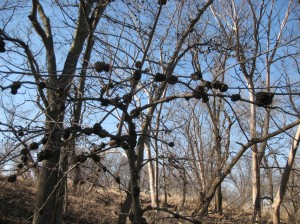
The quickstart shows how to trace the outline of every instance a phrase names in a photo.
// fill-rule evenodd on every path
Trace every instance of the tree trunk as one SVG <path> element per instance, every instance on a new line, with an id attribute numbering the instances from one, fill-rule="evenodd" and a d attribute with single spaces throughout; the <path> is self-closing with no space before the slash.
<path id="1" fill-rule="evenodd" d="M 260 167 L 258 161 L 258 154 L 255 148 L 257 149 L 258 148 L 254 146 L 252 150 L 252 180 L 253 206 L 253 223 L 260 222 L 261 216 L 261 203 L 260 184 Z"/>
<path id="2" fill-rule="evenodd" d="M 166 176 L 166 171 L 164 157 L 163 159 L 163 166 L 162 164 L 163 168 L 162 166 L 163 172 L 163 184 L 164 200 L 164 206 L 167 206 L 168 204 L 168 196 L 167 191 Z"/>
<path id="3" fill-rule="evenodd" d="M 265 155 L 263 156 L 264 158 L 263 157 L 264 161 L 264 164 L 266 168 L 266 172 L 268 180 L 269 196 L 272 203 L 274 202 L 274 189 L 273 174 L 272 170 L 269 166 L 268 161 Z"/>
<path id="4" fill-rule="evenodd" d="M 62 176 L 61 170 L 59 168 L 59 164 L 61 144 L 61 135 L 60 131 L 63 127 L 56 125 L 61 123 L 64 117 L 59 117 L 59 112 L 56 111 L 55 116 L 48 115 L 46 122 L 46 131 L 53 130 L 50 134 L 48 140 L 44 149 L 51 152 L 51 158 L 43 161 L 42 166 L 41 172 L 39 178 L 37 189 L 38 189 L 33 224 L 45 224 L 43 223 L 56 224 L 61 223 L 62 219 L 62 211 L 59 210 L 63 208 L 63 195 L 59 195 L 60 183 L 61 179 L 57 178 Z M 58 108 L 54 104 L 52 108 Z M 52 123 L 57 120 L 56 124 Z"/>
<path id="5" fill-rule="evenodd" d="M 203 191 L 204 186 L 203 181 L 203 176 L 201 176 L 202 173 L 200 156 L 199 155 L 199 151 L 201 150 L 201 146 L 200 147 L 200 149 L 199 149 L 197 144 L 193 144 L 192 140 L 192 136 L 190 135 L 190 131 L 188 131 L 192 128 L 190 126 L 191 120 L 190 120 L 185 131 L 188 139 L 188 146 L 190 153 L 191 151 L 192 159 L 192 163 L 194 167 L 195 171 L 195 175 L 197 179 L 197 185 L 199 185 L 200 191 Z M 200 145 L 201 145 L 202 145 L 201 138 L 200 141 Z M 196 157 L 196 152 L 198 153 L 197 155 L 198 157 Z M 201 130 L 199 130 L 199 133 L 201 133 Z M 194 123 L 193 125 L 195 125 Z"/>
<path id="6" fill-rule="evenodd" d="M 156 193 L 155 198 L 157 207 L 159 207 L 160 203 L 159 198 L 159 160 L 158 145 L 156 141 L 155 143 L 155 152 L 156 156 L 155 161 L 155 188 L 156 186 L 155 193 Z M 159 211 L 158 212 L 159 214 Z"/>
<path id="7" fill-rule="evenodd" d="M 57 205 L 57 210 L 56 217 L 57 215 L 57 220 L 61 219 L 66 209 L 66 207 L 64 206 L 66 203 L 66 199 L 65 201 L 66 196 L 67 180 L 68 160 L 69 154 L 69 148 L 67 147 L 63 147 L 61 150 L 59 164 L 59 168 L 58 179 L 59 183 L 57 187 L 58 187 L 58 194 L 59 196 L 56 203 Z"/>
<path id="8" fill-rule="evenodd" d="M 134 224 L 138 224 L 142 223 L 142 211 L 140 201 L 140 197 L 139 176 L 139 172 L 136 167 L 135 164 L 135 159 L 131 159 L 129 160 L 130 166 L 131 186 L 132 205 L 133 215 L 133 219 L 132 223 Z M 135 154 L 134 150 L 133 149 L 133 154 Z"/>
<path id="9" fill-rule="evenodd" d="M 127 192 L 125 200 L 122 205 L 120 210 L 120 214 L 119 215 L 117 224 L 125 224 L 126 222 L 127 217 L 131 207 L 132 201 L 132 197 L 131 193 Z M 131 184 L 128 188 L 128 190 L 129 192 L 131 188 Z"/>
<path id="10" fill-rule="evenodd" d="M 59 174 L 57 170 L 57 161 L 59 157 L 59 152 L 56 152 L 53 156 L 51 160 L 48 160 L 43 163 L 43 167 L 40 176 L 38 184 L 38 188 L 36 206 L 34 219 L 32 224 L 47 223 L 52 224 L 61 223 L 62 218 L 61 213 L 57 208 L 61 208 L 60 204 L 57 203 L 59 195 L 57 192 L 57 177 Z"/>
<path id="11" fill-rule="evenodd" d="M 222 191 L 221 182 L 220 184 L 217 188 L 215 196 L 215 209 L 217 213 L 222 214 L 223 209 L 222 204 Z"/>
<path id="12" fill-rule="evenodd" d="M 158 205 L 156 205 L 155 188 L 156 190 L 155 185 L 156 181 L 155 180 L 154 170 L 153 163 L 151 155 L 150 147 L 149 142 L 146 142 L 145 145 L 146 151 L 148 156 L 148 160 L 149 160 L 147 164 L 149 180 L 150 196 L 151 201 L 151 205 L 152 207 L 156 207 Z"/>
<path id="13" fill-rule="evenodd" d="M 73 179 L 74 178 L 72 182 L 72 186 L 74 189 L 75 187 L 77 192 L 78 192 L 80 188 L 80 183 L 82 180 L 82 173 L 81 169 L 79 165 L 77 165 L 70 173 L 74 175 Z M 71 140 L 70 144 L 70 148 L 69 157 L 71 165 L 76 163 L 76 156 L 75 145 L 75 141 Z"/>
<path id="14" fill-rule="evenodd" d="M 214 143 L 213 149 L 215 156 L 216 163 L 215 167 L 218 178 L 221 177 L 222 161 L 222 154 L 221 147 L 222 147 L 221 143 L 222 137 L 220 134 L 220 111 L 222 107 L 221 101 L 219 101 L 215 100 L 212 105 L 212 107 L 208 105 L 207 105 L 209 112 L 213 125 L 212 124 L 213 130 L 213 145 Z M 215 211 L 219 213 L 220 215 L 222 212 L 222 197 L 221 182 L 217 188 L 216 187 L 215 198 Z"/>
<path id="15" fill-rule="evenodd" d="M 179 208 L 179 211 L 183 210 L 184 208 L 185 203 L 186 199 L 187 187 L 187 183 L 186 172 L 182 166 L 183 184 L 182 195 L 181 204 Z"/>
<path id="16" fill-rule="evenodd" d="M 62 74 L 58 77 L 56 71 L 56 65 L 54 47 L 52 36 L 50 21 L 46 16 L 42 7 L 38 1 L 33 1 L 32 11 L 30 17 L 33 26 L 42 39 L 46 49 L 46 55 L 49 77 L 49 88 L 47 94 L 49 107 L 46 111 L 46 120 L 45 129 L 50 138 L 44 150 L 50 151 L 53 155 L 50 159 L 43 161 L 43 167 L 39 179 L 36 205 L 33 224 L 60 224 L 62 220 L 64 195 L 64 187 L 66 182 L 62 179 L 63 175 L 62 171 L 66 170 L 67 165 L 66 158 L 67 154 L 62 154 L 60 160 L 60 155 L 62 147 L 61 136 L 63 128 L 65 103 L 76 69 L 78 61 L 88 35 L 92 36 L 95 29 L 109 1 L 98 1 L 94 10 L 91 14 L 93 3 L 85 5 L 82 1 L 79 6 L 78 23 L 73 41 L 66 57 Z M 37 17 L 37 10 L 46 30 L 45 32 L 39 23 Z M 90 12 L 91 15 L 89 19 Z"/>
<path id="17" fill-rule="evenodd" d="M 260 222 L 261 216 L 261 210 L 260 179 L 260 163 L 258 149 L 257 144 L 253 144 L 251 150 L 252 148 L 252 189 L 253 211 L 253 223 L 258 222 Z M 252 104 L 250 106 L 250 119 L 249 123 L 250 129 L 250 135 L 251 139 L 255 139 L 257 135 L 256 132 L 256 105 Z M 253 102 L 255 102 L 255 91 L 254 86 L 252 82 L 253 81 L 249 79 L 248 78 L 247 83 L 249 90 L 249 100 Z"/>
<path id="18" fill-rule="evenodd" d="M 299 145 L 300 137 L 300 125 L 299 125 L 292 144 L 290 150 L 287 162 L 280 182 L 280 186 L 273 204 L 272 206 L 273 208 L 273 224 L 279 224 L 280 222 L 280 207 L 282 203 L 287 187 L 287 186 L 289 179 L 290 173 L 292 169 L 296 153 Z"/>
<path id="19" fill-rule="evenodd" d="M 139 178 L 139 172 L 141 171 L 144 153 L 144 144 L 146 140 L 152 120 L 156 108 L 156 104 L 149 108 L 147 112 L 146 119 L 142 122 L 140 136 L 137 143 L 134 148 L 127 150 L 127 156 L 129 161 L 130 173 L 131 181 L 130 179 L 131 186 L 131 190 L 133 207 L 133 214 L 134 218 L 133 222 L 141 223 L 142 219 L 142 211 L 140 203 L 139 192 L 140 190 L 138 182 Z M 164 72 L 167 78 L 171 76 L 177 63 L 176 59 L 177 59 L 180 53 L 184 41 L 189 35 L 190 31 L 200 19 L 203 14 L 206 10 L 213 2 L 213 0 L 208 0 L 197 14 L 195 18 L 191 21 L 189 26 L 187 28 L 183 33 L 181 38 L 177 42 L 174 52 L 172 55 L 171 59 L 164 70 Z M 160 14 L 162 8 L 160 7 L 156 16 L 147 46 L 145 50 L 142 62 L 143 63 L 145 59 L 153 37 Z M 157 89 L 157 94 L 153 95 L 150 101 L 154 102 L 158 100 L 162 97 L 165 92 L 167 88 L 167 82 L 163 82 Z M 135 158 L 138 160 L 135 163 Z"/>

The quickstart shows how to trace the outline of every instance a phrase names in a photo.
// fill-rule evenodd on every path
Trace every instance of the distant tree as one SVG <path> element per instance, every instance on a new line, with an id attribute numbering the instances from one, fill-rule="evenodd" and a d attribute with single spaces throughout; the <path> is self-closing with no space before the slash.
<path id="1" fill-rule="evenodd" d="M 277 1 L 268 2 L 264 1 L 259 4 L 254 1 L 248 1 L 243 4 L 235 2 L 229 2 L 218 4 L 211 8 L 216 21 L 217 21 L 221 33 L 233 50 L 233 58 L 239 66 L 238 79 L 244 79 L 243 87 L 247 88 L 249 96 L 249 101 L 254 102 L 250 104 L 249 124 L 250 138 L 254 139 L 260 136 L 268 135 L 271 121 L 276 122 L 272 117 L 273 111 L 268 107 L 272 102 L 275 90 L 282 85 L 277 80 L 283 80 L 282 74 L 270 74 L 275 72 L 279 60 L 288 60 L 294 57 L 293 54 L 286 54 L 285 49 L 288 45 L 293 49 L 293 44 L 298 43 L 297 38 L 297 33 L 289 29 L 289 24 L 293 23 L 290 19 L 296 6 L 291 0 L 285 3 L 283 13 L 281 4 Z M 252 144 L 252 169 L 253 203 L 253 220 L 260 220 L 261 216 L 261 188 L 260 167 L 266 151 L 267 145 L 267 140 L 259 144 Z M 259 131 L 259 113 L 265 112 Z M 266 108 L 262 111 L 260 111 L 257 106 Z M 277 81 L 278 87 L 274 87 Z"/>

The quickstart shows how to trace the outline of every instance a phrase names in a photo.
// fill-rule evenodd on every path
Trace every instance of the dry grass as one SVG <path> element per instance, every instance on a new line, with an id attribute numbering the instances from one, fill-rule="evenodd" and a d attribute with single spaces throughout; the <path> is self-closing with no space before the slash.
<path id="1" fill-rule="evenodd" d="M 22 181 L 17 181 L 14 183 L 8 183 L 0 189 L 0 224 L 4 224 L 31 223 L 31 217 L 33 213 L 34 206 L 32 202 L 34 201 L 35 190 L 34 186 L 30 182 Z M 4 178 L 0 177 L 0 183 L 1 187 L 5 182 Z"/>
<path id="2" fill-rule="evenodd" d="M 66 211 L 63 220 L 65 224 L 112 224 L 117 222 L 118 214 L 121 204 L 125 197 L 124 193 L 117 189 L 111 189 L 107 190 L 99 188 L 95 188 L 92 190 L 87 190 L 89 186 L 81 186 L 80 190 L 75 191 L 75 189 L 69 188 L 69 192 L 67 200 Z M 8 183 L 0 189 L 0 224 L 24 224 L 31 223 L 33 214 L 36 188 L 34 183 L 18 179 L 15 183 Z M 227 210 L 222 216 L 217 214 L 210 213 L 208 217 L 202 219 L 202 224 L 213 224 L 222 223 L 226 224 L 241 223 L 251 223 L 251 212 L 244 211 L 240 212 Z M 161 224 L 165 223 L 172 224 L 186 224 L 190 222 L 174 218 L 174 215 L 164 212 L 158 212 L 152 210 L 145 212 L 145 217 L 149 224 Z M 195 199 L 188 198 L 183 209 L 178 212 L 181 201 L 179 195 L 170 195 L 166 208 L 170 211 L 188 217 L 194 208 L 196 203 Z M 147 194 L 141 192 L 141 199 L 142 207 L 150 206 L 150 200 Z M 266 214 L 264 223 L 269 223 L 270 214 Z M 0 176 L 0 187 L 7 180 Z"/>
<path id="3" fill-rule="evenodd" d="M 115 199 L 117 194 L 110 192 L 111 193 L 102 194 L 95 192 L 84 195 L 73 192 L 68 196 L 66 210 L 63 220 L 65 224 L 107 224 L 116 223 L 117 215 L 114 211 L 116 211 L 117 205 Z M 17 180 L 15 183 L 8 183 L 0 189 L 0 224 L 24 224 L 31 223 L 34 209 L 35 193 L 36 192 L 34 183 L 26 181 Z M 0 180 L 0 186 L 7 181 L 2 178 Z"/>

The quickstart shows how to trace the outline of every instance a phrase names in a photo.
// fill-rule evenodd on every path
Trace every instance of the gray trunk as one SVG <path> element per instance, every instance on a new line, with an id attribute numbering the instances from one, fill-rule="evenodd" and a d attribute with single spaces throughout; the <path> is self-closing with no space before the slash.
<path id="1" fill-rule="evenodd" d="M 121 207 L 120 212 L 118 219 L 118 220 L 117 224 L 125 224 L 126 222 L 127 217 L 131 207 L 132 201 L 132 195 L 129 193 L 127 193 L 126 198 Z M 132 189 L 130 185 L 128 190 Z"/>
<path id="2" fill-rule="evenodd" d="M 57 126 L 55 127 L 53 124 L 49 123 L 46 125 L 46 130 L 54 130 L 50 136 L 44 150 L 49 150 L 52 154 L 51 158 L 43 161 L 38 183 L 37 200 L 36 198 L 35 214 L 33 224 L 45 224 L 43 223 L 56 224 L 61 223 L 62 219 L 62 213 L 61 209 L 63 208 L 63 195 L 60 195 L 60 187 L 61 183 L 59 177 L 62 177 L 62 174 L 59 168 L 59 164 L 61 143 L 61 136 Z M 51 126 L 55 128 L 47 128 Z"/>
<path id="3" fill-rule="evenodd" d="M 221 182 L 220 184 L 217 188 L 215 196 L 215 209 L 217 213 L 222 214 L 222 193 Z"/>

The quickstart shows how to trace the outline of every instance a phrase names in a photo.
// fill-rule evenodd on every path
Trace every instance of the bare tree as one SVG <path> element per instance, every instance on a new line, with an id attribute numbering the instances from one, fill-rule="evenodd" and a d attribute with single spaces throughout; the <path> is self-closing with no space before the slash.
<path id="1" fill-rule="evenodd" d="M 284 195 L 285 195 L 290 175 L 293 165 L 295 158 L 296 153 L 299 145 L 300 135 L 300 126 L 298 126 L 293 142 L 292 142 L 287 162 L 285 168 L 283 172 L 282 178 L 280 182 L 279 191 L 278 189 L 277 194 L 273 204 L 273 223 L 280 223 L 280 207 L 282 203 Z"/>
<path id="2" fill-rule="evenodd" d="M 91 51 L 93 34 L 101 16 L 109 1 L 104 1 L 90 2 L 92 1 L 81 2 L 78 6 L 78 16 L 75 31 L 75 35 L 68 52 L 60 76 L 58 73 L 57 61 L 56 60 L 57 55 L 55 46 L 51 21 L 47 15 L 43 6 L 39 1 L 32 1 L 32 7 L 30 15 L 28 17 L 31 22 L 33 28 L 39 37 L 44 48 L 45 58 L 47 66 L 47 80 L 42 75 L 41 66 L 38 62 L 26 41 L 12 36 L 4 31 L 2 33 L 4 39 L 13 43 L 21 49 L 25 51 L 25 57 L 27 58 L 30 71 L 38 88 L 38 95 L 44 105 L 38 104 L 45 113 L 45 135 L 44 140 L 45 146 L 40 156 L 40 160 L 44 160 L 39 178 L 38 189 L 35 214 L 33 223 L 43 223 L 47 222 L 54 223 L 60 223 L 62 219 L 64 187 L 64 177 L 66 170 L 63 155 L 61 158 L 61 150 L 63 146 L 61 139 L 61 134 L 63 129 L 64 115 L 66 104 L 66 100 L 69 93 L 72 81 L 77 68 L 78 61 L 88 37 L 90 37 L 87 47 L 88 51 Z M 16 94 L 22 83 L 16 82 L 12 86 L 12 93 Z M 30 145 L 29 149 L 34 149 L 38 148 L 39 144 L 35 142 Z M 48 89 L 44 93 L 44 88 Z"/>
<path id="3" fill-rule="evenodd" d="M 81 169 L 84 174 L 90 176 L 91 189 L 102 180 L 109 181 L 105 186 L 116 186 L 127 194 L 120 209 L 118 223 L 125 223 L 128 216 L 132 223 L 144 223 L 146 211 L 153 210 L 166 213 L 197 224 L 208 212 L 215 197 L 215 211 L 223 213 L 222 191 L 228 176 L 236 180 L 233 168 L 249 151 L 252 155 L 253 222 L 261 220 L 261 167 L 265 166 L 271 190 L 276 184 L 273 178 L 279 176 L 280 169 L 272 167 L 272 146 L 281 144 L 289 138 L 290 130 L 300 124 L 297 103 L 299 77 L 294 78 L 289 65 L 292 60 L 297 69 L 299 52 L 299 36 L 292 26 L 296 23 L 291 19 L 298 6 L 292 7 L 292 0 L 285 5 L 285 14 L 280 13 L 278 1 L 195 1 L 124 1 L 116 2 L 103 0 L 69 1 L 55 1 L 54 6 L 34 0 L 23 4 L 30 12 L 29 21 L 17 20 L 18 14 L 11 10 L 1 17 L 1 66 L 2 109 L 8 115 L 14 115 L 21 124 L 14 120 L 0 123 L 2 129 L 9 134 L 10 140 L 18 143 L 11 152 L 5 152 L 3 164 L 16 159 L 27 159 L 26 169 L 34 168 L 39 173 L 38 186 L 34 223 L 61 223 L 62 219 L 67 175 L 72 171 Z M 151 185 L 151 206 L 146 208 L 141 204 L 140 192 L 145 188 L 147 182 Z M 180 194 L 179 210 L 171 211 L 168 206 L 167 194 L 173 192 Z M 189 195 L 196 196 L 199 202 L 192 215 L 183 212 Z M 115 164 L 110 161 L 114 154 L 123 155 Z M 145 179 L 143 169 L 148 166 L 149 181 Z M 165 204 L 159 201 L 160 195 L 164 196 Z M 12 101 L 12 107 L 5 102 Z M 148 155 L 144 159 L 145 149 Z M 12 96 L 6 93 L 11 90 Z M 80 181 L 76 178 L 75 185 Z M 27 107 L 33 108 L 30 112 Z"/>
<path id="4" fill-rule="evenodd" d="M 236 60 L 240 67 L 240 71 L 244 77 L 246 85 L 245 86 L 249 92 L 249 101 L 257 103 L 255 104 L 250 104 L 250 118 L 249 122 L 250 134 L 250 138 L 256 138 L 258 133 L 258 129 L 257 125 L 258 121 L 258 111 L 257 106 L 268 106 L 271 102 L 259 103 L 261 94 L 269 95 L 271 100 L 274 91 L 270 87 L 271 73 L 272 67 L 276 61 L 276 54 L 280 51 L 279 48 L 284 46 L 289 43 L 293 42 L 294 38 L 293 34 L 287 34 L 288 41 L 283 40 L 284 31 L 287 25 L 288 19 L 291 14 L 291 7 L 292 1 L 287 3 L 285 15 L 281 16 L 279 20 L 273 20 L 274 14 L 277 7 L 277 2 L 268 3 L 264 1 L 258 6 L 253 1 L 246 1 L 250 11 L 247 11 L 243 4 L 232 2 L 228 2 L 231 7 L 227 14 L 229 20 L 224 20 L 223 18 L 215 8 L 211 7 L 213 13 L 221 31 L 226 39 L 232 46 L 234 50 Z M 266 149 L 266 141 L 259 146 L 255 143 L 252 147 L 252 159 L 253 163 L 252 167 L 253 203 L 254 210 L 253 217 L 253 221 L 260 220 L 261 214 L 260 165 Z M 255 86 L 255 81 L 257 78 L 257 66 L 259 58 L 261 54 L 265 54 L 266 79 L 262 88 L 267 91 L 258 91 Z M 263 127 L 261 131 L 261 136 L 268 135 L 271 112 L 268 108 L 266 110 Z M 262 31 L 266 34 L 266 47 L 262 49 L 261 37 Z M 253 25 L 247 28 L 242 26 L 245 22 L 251 20 Z M 278 28 L 274 33 L 272 27 L 277 25 L 273 23 L 277 24 Z M 269 5 L 269 10 L 265 7 Z M 219 7 L 227 7 L 224 5 Z"/>

